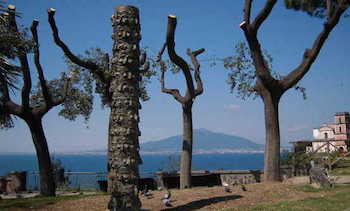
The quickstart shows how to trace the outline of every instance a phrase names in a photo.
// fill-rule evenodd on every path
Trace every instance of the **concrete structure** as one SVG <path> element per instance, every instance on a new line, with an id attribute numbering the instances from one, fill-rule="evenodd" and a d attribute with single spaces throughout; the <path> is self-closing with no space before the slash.
<path id="1" fill-rule="evenodd" d="M 321 125 L 321 127 L 313 129 L 313 140 L 301 140 L 293 142 L 294 148 L 295 151 L 314 152 L 329 152 L 340 151 L 344 152 L 348 151 L 350 138 L 350 117 L 349 112 L 337 112 L 334 117 L 335 119 L 335 123 L 329 124 L 325 124 Z"/>

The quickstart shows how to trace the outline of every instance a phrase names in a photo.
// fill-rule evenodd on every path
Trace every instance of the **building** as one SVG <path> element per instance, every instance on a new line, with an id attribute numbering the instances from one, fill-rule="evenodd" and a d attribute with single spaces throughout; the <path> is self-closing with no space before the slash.
<path id="1" fill-rule="evenodd" d="M 349 112 L 337 112 L 335 115 L 335 123 L 331 124 L 325 124 L 321 125 L 321 127 L 313 129 L 313 140 L 302 140 L 291 142 L 294 146 L 295 153 L 300 151 L 307 152 L 328 152 L 341 151 L 343 152 L 348 151 L 350 138 L 350 117 Z"/>

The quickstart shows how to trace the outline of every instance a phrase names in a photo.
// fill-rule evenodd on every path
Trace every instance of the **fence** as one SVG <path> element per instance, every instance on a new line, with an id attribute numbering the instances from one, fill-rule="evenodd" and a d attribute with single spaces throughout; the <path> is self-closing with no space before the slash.
<path id="1" fill-rule="evenodd" d="M 60 188 L 70 188 L 82 190 L 99 190 L 101 189 L 100 184 L 103 184 L 100 182 L 99 184 L 99 181 L 106 181 L 107 179 L 107 172 L 74 172 L 66 171 L 68 172 L 64 172 L 64 179 L 65 179 L 64 183 L 60 186 L 57 187 Z M 27 190 L 38 190 L 40 186 L 40 177 L 39 172 L 35 171 L 28 171 L 27 173 L 26 186 Z M 148 178 L 152 177 L 151 178 L 155 177 L 153 172 L 141 172 L 140 174 L 143 178 L 147 177 Z"/>

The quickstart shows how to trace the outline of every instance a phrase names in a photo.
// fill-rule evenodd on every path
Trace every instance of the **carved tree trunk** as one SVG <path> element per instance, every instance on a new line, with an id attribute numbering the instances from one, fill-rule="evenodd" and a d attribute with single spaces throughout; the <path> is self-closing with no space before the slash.
<path id="1" fill-rule="evenodd" d="M 112 78 L 110 89 L 111 98 L 111 119 L 109 131 L 109 180 L 111 194 L 111 198 L 108 207 L 111 210 L 140 210 L 141 203 L 138 197 L 138 191 L 137 187 L 139 176 L 138 165 L 142 162 L 139 153 L 139 146 L 138 137 L 140 133 L 138 126 L 140 105 L 139 100 L 139 69 L 140 65 L 139 60 L 140 53 L 139 44 L 141 37 L 140 32 L 139 13 L 137 8 L 130 6 L 123 6 L 116 8 L 116 12 L 112 18 L 114 32 L 113 37 L 114 41 L 113 50 L 112 66 L 111 70 Z"/>
<path id="2" fill-rule="evenodd" d="M 180 177 L 180 188 L 182 189 L 191 187 L 191 170 L 192 158 L 193 138 L 193 134 L 192 113 L 192 103 L 188 104 L 183 105 L 183 148 L 181 156 Z"/>
<path id="3" fill-rule="evenodd" d="M 41 117 L 35 117 L 34 115 L 30 115 L 30 117 L 25 120 L 30 129 L 31 134 L 32 138 L 36 151 L 39 169 L 40 177 L 40 194 L 43 196 L 55 196 L 55 185 L 52 168 L 50 155 L 46 139 L 42 125 L 42 121 Z"/>

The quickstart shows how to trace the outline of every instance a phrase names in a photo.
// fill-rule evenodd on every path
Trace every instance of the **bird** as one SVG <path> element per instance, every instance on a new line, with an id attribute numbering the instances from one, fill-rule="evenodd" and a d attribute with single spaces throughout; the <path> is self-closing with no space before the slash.
<path id="1" fill-rule="evenodd" d="M 171 200 L 167 199 L 162 199 L 163 206 L 164 205 L 167 207 L 172 207 L 171 202 Z"/>
<path id="2" fill-rule="evenodd" d="M 153 198 L 153 194 L 149 191 L 147 185 L 146 185 L 144 189 L 141 191 L 141 195 L 143 195 L 148 199 L 149 199 Z"/>
<path id="3" fill-rule="evenodd" d="M 171 199 L 170 201 L 171 196 L 171 192 L 167 189 L 166 188 L 166 193 L 164 195 L 161 199 L 161 200 L 163 204 L 164 205 L 168 207 L 169 207 L 173 206 L 171 204 Z"/>
<path id="4" fill-rule="evenodd" d="M 222 183 L 222 184 L 224 188 L 225 192 L 231 193 L 232 192 L 230 188 L 229 189 L 229 185 L 225 182 Z"/>
<path id="5" fill-rule="evenodd" d="M 148 199 L 149 199 L 153 198 L 153 194 L 150 192 L 148 191 L 144 193 L 144 196 Z"/>
<path id="6" fill-rule="evenodd" d="M 244 191 L 247 191 L 246 187 L 243 185 L 241 185 L 241 189 Z"/>

